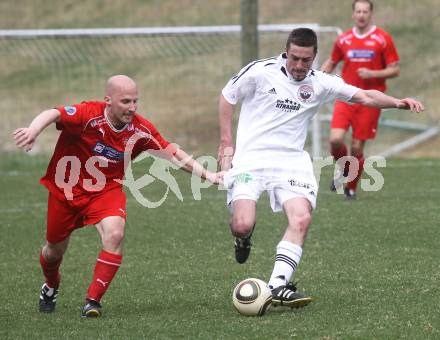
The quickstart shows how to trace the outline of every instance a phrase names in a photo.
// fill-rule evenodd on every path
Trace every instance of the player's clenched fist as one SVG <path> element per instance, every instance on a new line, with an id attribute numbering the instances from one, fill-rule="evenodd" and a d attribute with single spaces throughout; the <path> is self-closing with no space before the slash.
<path id="1" fill-rule="evenodd" d="M 14 139 L 17 146 L 17 147 L 22 148 L 26 151 L 30 151 L 32 148 L 34 144 L 37 134 L 32 129 L 28 128 L 19 128 L 14 131 L 13 136 Z"/>

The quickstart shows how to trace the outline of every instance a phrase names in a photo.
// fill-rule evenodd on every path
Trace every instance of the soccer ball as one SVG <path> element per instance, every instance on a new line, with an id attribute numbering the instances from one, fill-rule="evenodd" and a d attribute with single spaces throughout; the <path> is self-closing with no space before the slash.
<path id="1" fill-rule="evenodd" d="M 267 311 L 271 304 L 272 300 L 272 293 L 265 282 L 259 279 L 253 278 L 249 278 L 238 283 L 233 292 L 233 302 L 234 306 L 238 311 L 240 313 L 247 316 L 262 316 Z"/>

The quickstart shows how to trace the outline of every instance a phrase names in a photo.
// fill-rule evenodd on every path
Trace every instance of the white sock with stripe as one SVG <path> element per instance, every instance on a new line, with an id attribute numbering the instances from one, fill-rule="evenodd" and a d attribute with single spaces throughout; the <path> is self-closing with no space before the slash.
<path id="1" fill-rule="evenodd" d="M 273 289 L 288 283 L 296 269 L 297 265 L 298 265 L 301 258 L 302 252 L 302 248 L 297 245 L 287 241 L 281 241 L 277 246 L 277 251 L 275 259 L 275 263 L 273 271 L 270 279 L 268 284 L 271 289 Z"/>

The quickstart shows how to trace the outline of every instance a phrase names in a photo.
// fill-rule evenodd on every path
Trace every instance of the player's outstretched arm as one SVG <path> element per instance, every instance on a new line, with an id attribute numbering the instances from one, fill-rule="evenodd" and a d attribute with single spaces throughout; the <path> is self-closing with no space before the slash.
<path id="1" fill-rule="evenodd" d="M 233 140 L 232 133 L 232 119 L 234 111 L 234 105 L 230 104 L 221 94 L 219 101 L 219 116 L 220 138 L 220 144 L 218 150 L 218 155 L 217 160 L 221 170 L 226 172 L 231 167 L 232 159 L 234 152 Z"/>
<path id="2" fill-rule="evenodd" d="M 20 128 L 16 129 L 13 133 L 13 137 L 18 148 L 22 148 L 26 151 L 30 151 L 32 148 L 38 135 L 48 126 L 52 123 L 57 122 L 60 117 L 60 112 L 56 109 L 49 109 L 40 113 L 31 123 L 29 127 L 25 128 Z"/>
<path id="3" fill-rule="evenodd" d="M 322 71 L 330 74 L 331 73 L 333 72 L 336 67 L 336 64 L 329 58 L 323 63 L 320 69 Z"/>
<path id="4" fill-rule="evenodd" d="M 223 184 L 223 178 L 224 172 L 219 172 L 215 173 L 211 172 L 203 167 L 202 165 L 181 149 L 177 149 L 176 153 L 175 153 L 173 158 L 170 159 L 170 161 L 177 165 L 182 169 L 188 172 L 196 175 L 200 177 L 209 181 L 214 184 Z"/>
<path id="5" fill-rule="evenodd" d="M 388 95 L 376 90 L 360 90 L 352 97 L 351 102 L 355 103 L 359 103 L 363 105 L 375 107 L 380 108 L 395 108 L 407 110 L 418 113 L 424 111 L 424 105 L 420 102 L 414 99 L 410 98 L 398 99 Z"/>

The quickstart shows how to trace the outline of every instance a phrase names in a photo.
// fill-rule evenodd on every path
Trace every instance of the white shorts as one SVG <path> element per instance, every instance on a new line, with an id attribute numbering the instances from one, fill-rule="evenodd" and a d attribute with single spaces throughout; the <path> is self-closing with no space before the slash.
<path id="1" fill-rule="evenodd" d="M 298 197 L 306 198 L 310 203 L 314 210 L 316 207 L 316 199 L 318 191 L 318 187 L 314 175 L 311 165 L 300 169 L 291 170 L 281 169 L 265 169 L 242 171 L 236 169 L 232 169 L 225 174 L 225 185 L 228 189 L 227 192 L 227 204 L 232 214 L 232 202 L 242 199 L 258 200 L 263 191 L 267 191 L 270 199 L 270 204 L 273 211 L 278 212 L 283 210 L 283 205 L 287 200 Z"/>

